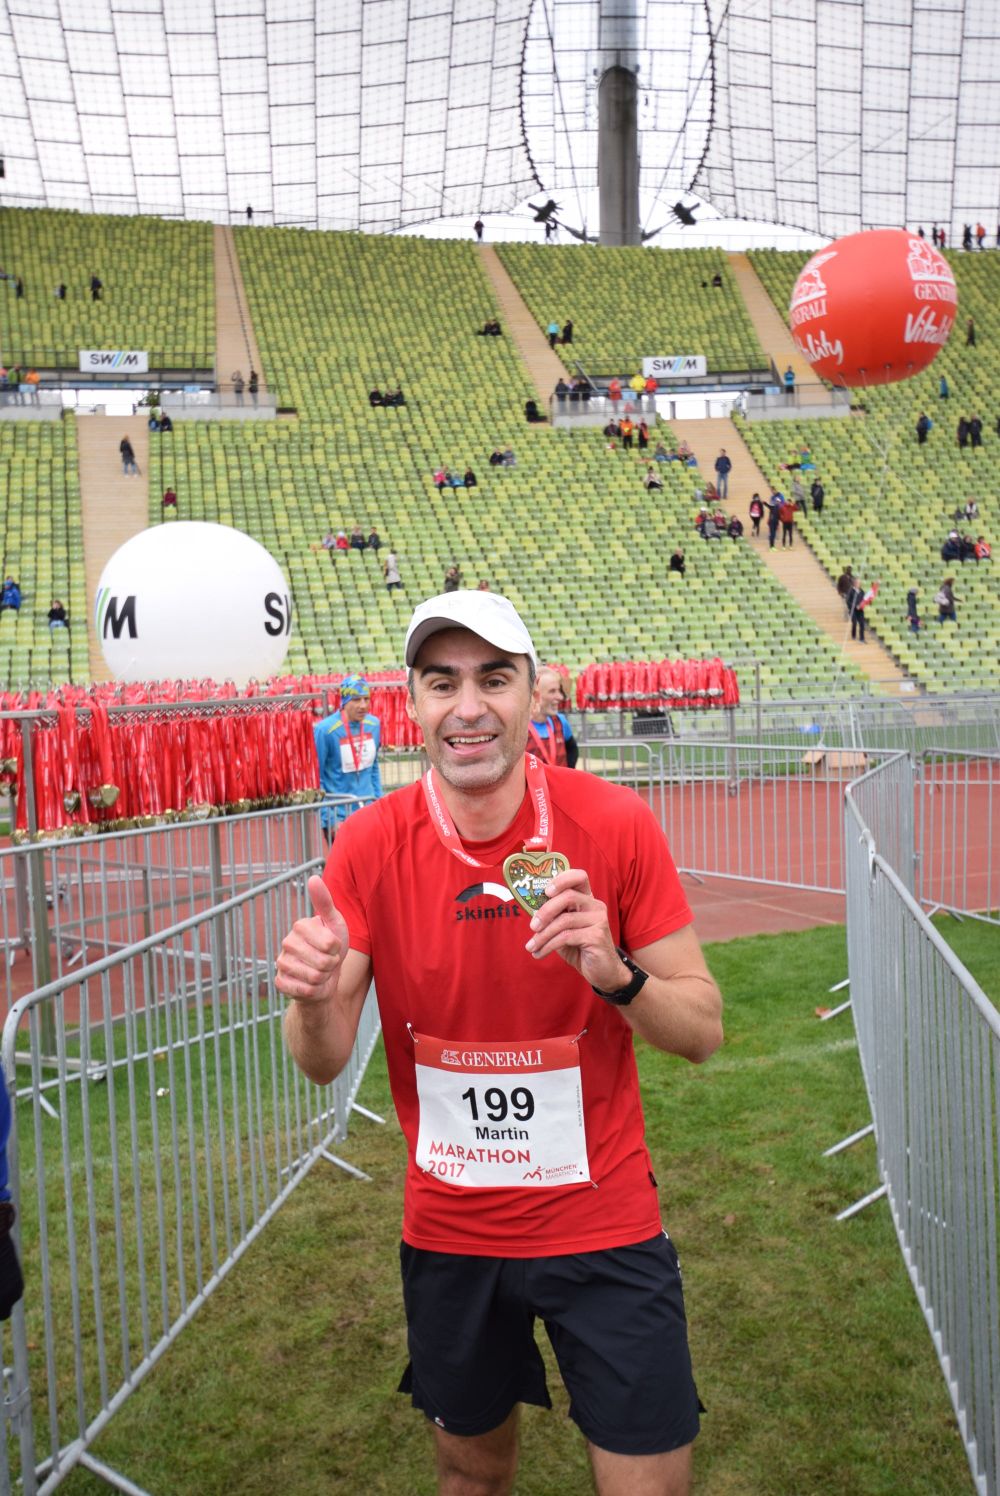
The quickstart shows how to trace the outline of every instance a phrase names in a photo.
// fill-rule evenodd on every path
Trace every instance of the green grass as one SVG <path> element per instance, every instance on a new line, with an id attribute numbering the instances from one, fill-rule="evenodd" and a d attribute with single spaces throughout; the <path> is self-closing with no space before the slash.
<path id="1" fill-rule="evenodd" d="M 821 1026 L 814 1013 L 846 970 L 843 929 L 829 928 L 781 937 L 762 936 L 708 947 L 709 960 L 726 996 L 727 1044 L 701 1069 L 641 1047 L 640 1059 L 650 1144 L 661 1185 L 664 1217 L 682 1256 L 696 1375 L 707 1412 L 695 1454 L 698 1496 L 927 1496 L 971 1490 L 967 1466 L 932 1346 L 903 1267 L 884 1202 L 839 1226 L 833 1213 L 872 1188 L 877 1178 L 869 1142 L 827 1161 L 821 1150 L 868 1119 L 849 1018 Z M 203 1496 L 217 1492 L 421 1496 L 434 1490 L 428 1431 L 394 1388 L 406 1359 L 396 1260 L 404 1155 L 379 1051 L 364 1084 L 362 1103 L 391 1118 L 384 1129 L 359 1118 L 341 1152 L 373 1175 L 366 1185 L 326 1167 L 315 1170 L 95 1446 L 95 1454 L 160 1496 Z M 590 1489 L 585 1455 L 549 1361 L 555 1410 L 525 1412 L 519 1496 L 562 1496 Z M 963 957 L 997 995 L 997 933 L 966 921 L 956 939 L 970 943 Z M 72 1494 L 105 1490 L 90 1475 L 77 1471 L 64 1488 Z"/>

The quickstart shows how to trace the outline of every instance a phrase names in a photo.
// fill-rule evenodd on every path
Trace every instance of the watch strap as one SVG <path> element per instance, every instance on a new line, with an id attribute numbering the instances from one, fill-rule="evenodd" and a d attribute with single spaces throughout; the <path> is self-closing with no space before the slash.
<path id="1" fill-rule="evenodd" d="M 604 1000 L 616 1006 L 625 1006 L 630 1004 L 641 990 L 650 975 L 641 969 L 620 946 L 616 946 L 616 951 L 620 959 L 632 975 L 631 980 L 627 985 L 615 991 L 606 991 L 593 986 L 592 990 Z"/>

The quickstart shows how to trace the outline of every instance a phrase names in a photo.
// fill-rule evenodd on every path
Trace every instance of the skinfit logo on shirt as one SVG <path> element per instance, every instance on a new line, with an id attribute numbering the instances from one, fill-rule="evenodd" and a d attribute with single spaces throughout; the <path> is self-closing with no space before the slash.
<path id="1" fill-rule="evenodd" d="M 505 885 L 493 882 L 484 882 L 466 887 L 456 897 L 455 919 L 459 922 L 519 918 L 521 913 L 512 893 Z M 480 898 L 499 901 L 491 904 L 476 903 Z"/>

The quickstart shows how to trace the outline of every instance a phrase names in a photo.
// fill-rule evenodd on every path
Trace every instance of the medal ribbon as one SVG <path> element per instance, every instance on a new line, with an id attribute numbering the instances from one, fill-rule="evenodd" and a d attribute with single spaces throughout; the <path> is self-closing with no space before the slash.
<path id="1" fill-rule="evenodd" d="M 360 726 L 359 748 L 356 744 L 354 736 L 351 730 L 351 724 L 341 713 L 341 720 L 345 728 L 346 737 L 350 746 L 356 772 L 360 772 L 362 755 L 364 746 L 365 736 L 363 722 Z"/>
<path id="2" fill-rule="evenodd" d="M 524 842 L 524 850 L 540 850 L 551 851 L 551 819 L 544 767 L 535 755 L 529 752 L 525 759 L 525 771 L 528 788 L 534 811 L 534 834 Z M 432 823 L 443 845 L 454 855 L 469 866 L 480 868 L 491 866 L 474 857 L 463 848 L 454 822 L 435 785 L 433 769 L 429 769 L 423 778 L 422 784 Z"/>
<path id="3" fill-rule="evenodd" d="M 535 744 L 538 755 L 547 762 L 554 765 L 556 761 L 556 742 L 555 729 L 550 718 L 550 728 L 548 736 L 543 739 L 539 732 L 536 725 L 533 721 L 529 722 L 529 734 Z"/>

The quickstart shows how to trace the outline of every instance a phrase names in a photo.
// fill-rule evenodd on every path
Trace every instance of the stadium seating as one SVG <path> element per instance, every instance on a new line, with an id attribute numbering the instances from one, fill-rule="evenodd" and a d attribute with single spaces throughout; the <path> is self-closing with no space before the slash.
<path id="1" fill-rule="evenodd" d="M 1000 453 L 996 391 L 1000 386 L 1000 255 L 948 252 L 959 289 L 959 321 L 951 341 L 927 370 L 910 380 L 856 392 L 855 400 L 865 410 L 849 420 L 740 423 L 743 434 L 766 476 L 787 491 L 790 475 L 781 470 L 801 446 L 809 447 L 827 492 L 822 516 L 804 515 L 800 526 L 830 576 L 837 577 L 848 562 L 866 580 L 881 579 L 881 590 L 870 616 L 881 637 L 909 671 L 931 690 L 995 689 L 997 660 L 1000 656 L 1000 559 L 985 564 L 942 562 L 939 551 L 949 528 L 986 536 L 1000 550 L 997 458 Z M 785 309 L 805 255 L 758 250 L 752 260 L 779 309 Z M 961 628 L 939 623 L 933 599 L 945 575 L 955 575 Z M 958 449 L 954 427 L 960 414 L 979 413 L 984 421 L 984 447 Z M 907 590 L 917 585 L 926 629 L 912 635 L 905 620 Z M 924 409 L 935 423 L 925 446 L 917 445 L 914 423 Z M 952 514 L 974 496 L 981 512 L 975 522 L 954 522 Z M 965 345 L 965 317 L 973 315 L 978 333 L 975 347 Z M 951 397 L 939 398 L 940 375 L 946 375 Z"/>
<path id="2" fill-rule="evenodd" d="M 14 576 L 23 590 L 20 612 L 0 612 L 0 680 L 13 686 L 71 680 L 82 682 L 89 679 L 87 636 L 88 611 L 84 579 L 82 533 L 74 422 L 70 419 L 60 424 L 0 422 L 0 534 L 3 574 Z M 56 596 L 64 603 L 71 622 L 70 630 L 49 630 L 46 613 Z"/>
<path id="3" fill-rule="evenodd" d="M 102 216 L 45 210 L 0 210 L 0 264 L 10 279 L 0 283 L 0 349 L 6 365 L 77 368 L 79 349 L 137 349 L 149 352 L 151 367 L 203 368 L 215 365 L 213 231 L 208 223 L 182 223 L 147 217 Z M 95 272 L 104 286 L 99 303 L 91 300 L 90 279 Z M 67 286 L 66 300 L 59 301 L 53 293 L 61 282 Z M 24 298 L 15 297 L 15 278 L 23 279 Z"/>
<path id="4" fill-rule="evenodd" d="M 840 666 L 835 651 L 793 603 L 780 599 L 783 649 L 771 650 L 776 617 L 775 584 L 746 544 L 702 542 L 692 531 L 697 473 L 663 464 L 664 493 L 646 495 L 638 453 L 610 452 L 602 435 L 526 427 L 521 406 L 531 389 L 507 339 L 479 338 L 475 330 L 497 310 L 474 248 L 466 244 L 257 229 L 237 233 L 242 269 L 268 385 L 299 419 L 220 426 L 178 422 L 171 437 L 151 444 L 150 518 L 161 519 L 159 497 L 170 482 L 179 494 L 178 517 L 216 519 L 247 529 L 279 557 L 295 593 L 298 619 L 287 664 L 295 671 L 398 665 L 403 623 L 414 600 L 440 590 L 446 566 L 457 560 L 469 586 L 482 576 L 524 609 L 543 655 L 577 665 L 596 657 L 722 654 L 732 660 L 763 656 L 764 689 L 779 694 L 795 678 L 831 677 Z M 349 530 L 356 522 L 366 534 L 372 523 L 397 554 L 406 589 L 388 595 L 375 555 L 353 552 L 331 560 L 319 544 L 328 528 Z M 442 462 L 458 473 L 471 464 L 480 482 L 476 490 L 435 489 L 431 475 Z M 368 390 L 400 383 L 409 403 L 402 409 L 370 408 Z M 669 553 L 680 542 L 688 549 L 689 569 L 685 581 L 667 572 Z M 509 444 L 519 459 L 514 469 L 489 467 L 489 452 Z"/>
<path id="5" fill-rule="evenodd" d="M 769 368 L 769 364 L 741 298 L 724 252 L 718 249 L 662 250 L 655 249 L 543 246 L 511 243 L 497 245 L 497 252 L 541 329 L 573 319 L 573 344 L 556 348 L 567 368 L 574 372 L 577 359 L 590 374 L 635 374 L 644 357 L 683 354 L 705 354 L 710 372 Z M 711 283 L 717 273 L 723 285 L 716 289 Z"/>

